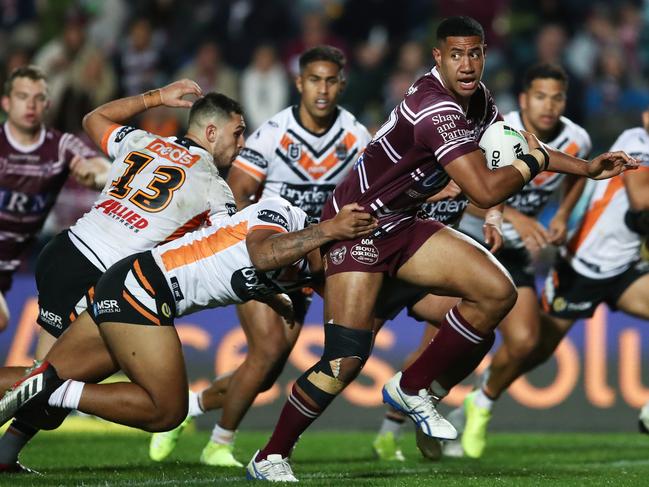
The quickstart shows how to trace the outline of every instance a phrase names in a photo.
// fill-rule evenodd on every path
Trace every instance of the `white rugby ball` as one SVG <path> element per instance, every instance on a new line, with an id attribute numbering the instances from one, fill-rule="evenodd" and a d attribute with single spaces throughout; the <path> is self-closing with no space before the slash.
<path id="1" fill-rule="evenodd" d="M 492 170 L 509 165 L 520 156 L 529 152 L 529 147 L 523 135 L 517 130 L 502 121 L 499 121 L 492 124 L 484 133 L 479 142 L 479 146 L 484 153 L 487 163 L 487 167 Z"/>

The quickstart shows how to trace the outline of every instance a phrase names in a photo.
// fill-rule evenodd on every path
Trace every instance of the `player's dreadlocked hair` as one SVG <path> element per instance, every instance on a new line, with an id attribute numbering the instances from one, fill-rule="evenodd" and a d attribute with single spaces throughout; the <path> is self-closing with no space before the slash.
<path id="1" fill-rule="evenodd" d="M 45 74 L 39 67 L 32 65 L 19 67 L 13 70 L 5 82 L 3 91 L 4 95 L 9 96 L 11 91 L 13 87 L 13 83 L 16 78 L 27 78 L 33 81 L 43 80 L 48 81 Z"/>
<path id="2" fill-rule="evenodd" d="M 327 45 L 319 45 L 304 52 L 299 59 L 299 65 L 301 73 L 307 65 L 313 62 L 320 61 L 327 61 L 336 64 L 341 71 L 345 67 L 346 61 L 344 54 L 340 49 Z"/>
<path id="3" fill-rule="evenodd" d="M 210 118 L 229 119 L 233 113 L 243 115 L 243 110 L 240 104 L 236 101 L 220 93 L 211 92 L 195 101 L 190 110 L 189 117 L 189 126 L 199 118 L 210 117 Z"/>
<path id="4" fill-rule="evenodd" d="M 482 42 L 484 42 L 484 31 L 479 22 L 472 18 L 467 16 L 455 16 L 446 18 L 439 25 L 436 32 L 436 37 L 437 41 L 442 41 L 449 37 L 466 37 L 479 36 Z"/>

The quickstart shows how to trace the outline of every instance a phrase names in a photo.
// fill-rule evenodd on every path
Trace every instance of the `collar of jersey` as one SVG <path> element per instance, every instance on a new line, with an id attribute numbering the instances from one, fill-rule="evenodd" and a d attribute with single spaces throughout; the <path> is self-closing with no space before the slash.
<path id="1" fill-rule="evenodd" d="M 3 128 L 5 132 L 7 139 L 9 143 L 14 149 L 24 153 L 32 152 L 42 145 L 45 139 L 46 130 L 44 126 L 41 126 L 41 131 L 38 140 L 34 143 L 30 145 L 23 145 L 18 142 L 12 135 L 10 131 L 8 122 L 5 122 Z"/>
<path id="2" fill-rule="evenodd" d="M 176 139 L 174 142 L 188 149 L 192 147 L 198 148 L 205 151 L 209 153 L 206 149 L 192 140 L 185 137 L 176 137 Z"/>
<path id="3" fill-rule="evenodd" d="M 294 104 L 291 108 L 292 115 L 299 127 L 300 127 L 305 131 L 315 137 L 322 137 L 326 135 L 331 129 L 334 125 L 340 114 L 340 107 L 336 106 L 336 115 L 332 119 L 330 124 L 324 132 L 320 134 L 313 132 L 305 127 L 304 127 L 299 116 L 299 106 Z"/>

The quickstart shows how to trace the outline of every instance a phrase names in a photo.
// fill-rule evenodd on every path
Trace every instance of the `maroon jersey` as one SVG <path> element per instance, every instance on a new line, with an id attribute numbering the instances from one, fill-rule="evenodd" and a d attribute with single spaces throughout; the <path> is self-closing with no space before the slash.
<path id="1" fill-rule="evenodd" d="M 337 186 L 329 203 L 334 207 L 324 213 L 331 216 L 347 203 L 357 202 L 379 218 L 380 227 L 375 236 L 393 231 L 415 217 L 418 209 L 425 200 L 445 187 L 449 180 L 444 168 L 446 164 L 465 154 L 478 150 L 477 142 L 486 129 L 501 117 L 490 93 L 482 83 L 472 97 L 467 114 L 444 86 L 437 68 L 433 68 L 430 72 L 420 78 L 410 87 L 403 100 L 391 113 L 389 119 L 378 131 L 347 177 Z"/>
<path id="2" fill-rule="evenodd" d="M 29 146 L 22 146 L 10 135 L 6 122 L 0 129 L 0 272 L 10 273 L 16 270 L 20 263 L 19 257 L 41 228 L 59 193 L 69 173 L 69 163 L 75 154 L 88 158 L 97 156 L 96 152 L 88 147 L 74 135 L 67 133 L 63 134 L 55 130 L 43 128 L 38 142 Z"/>

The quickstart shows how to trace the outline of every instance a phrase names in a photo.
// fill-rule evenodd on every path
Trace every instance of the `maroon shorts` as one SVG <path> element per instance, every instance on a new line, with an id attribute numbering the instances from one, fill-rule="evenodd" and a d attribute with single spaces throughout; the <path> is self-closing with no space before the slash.
<path id="1" fill-rule="evenodd" d="M 379 238 L 363 238 L 351 240 L 333 242 L 321 248 L 326 277 L 343 272 L 387 272 L 389 276 L 394 276 L 399 268 L 434 234 L 446 226 L 438 221 L 414 218 L 393 234 L 389 233 Z"/>

